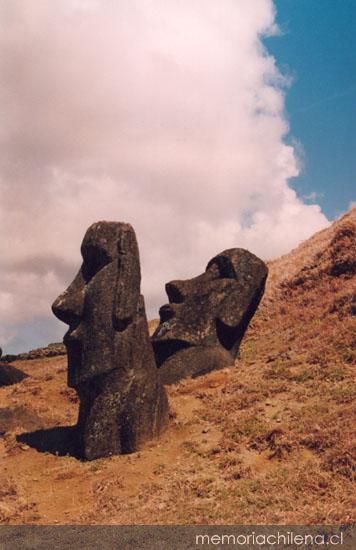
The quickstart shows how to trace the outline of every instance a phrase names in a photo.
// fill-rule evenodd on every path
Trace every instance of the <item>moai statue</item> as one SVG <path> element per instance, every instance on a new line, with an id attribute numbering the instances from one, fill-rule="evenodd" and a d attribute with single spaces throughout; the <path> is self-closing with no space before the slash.
<path id="1" fill-rule="evenodd" d="M 56 299 L 52 307 L 54 314 L 70 327 L 64 338 L 68 359 L 68 385 L 76 389 L 80 400 L 78 424 L 79 452 L 82 457 L 90 460 L 114 454 L 130 453 L 137 450 L 143 442 L 157 436 L 168 423 L 168 401 L 157 370 L 153 350 L 150 341 L 143 297 L 140 293 L 140 268 L 138 247 L 134 230 L 129 224 L 123 223 L 102 221 L 92 225 L 86 232 L 81 248 L 83 263 L 79 272 L 67 290 Z"/>
<path id="2" fill-rule="evenodd" d="M 164 384 L 172 384 L 185 377 L 195 377 L 213 370 L 233 365 L 238 353 L 240 343 L 251 319 L 256 311 L 263 294 L 268 271 L 264 262 L 245 249 L 229 249 L 211 259 L 204 273 L 192 279 L 181 281 L 173 281 L 166 284 L 166 291 L 170 302 L 160 308 L 160 323 L 151 339 L 154 347 L 157 365 L 161 374 L 161 379 Z"/>

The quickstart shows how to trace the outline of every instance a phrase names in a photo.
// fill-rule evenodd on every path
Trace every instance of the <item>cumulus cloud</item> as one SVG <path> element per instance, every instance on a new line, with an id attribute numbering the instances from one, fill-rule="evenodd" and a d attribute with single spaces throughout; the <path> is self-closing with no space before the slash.
<path id="1" fill-rule="evenodd" d="M 150 317 L 157 315 L 157 307 L 164 302 L 164 282 L 172 278 L 191 276 L 203 270 L 211 256 L 230 246 L 243 246 L 266 258 L 282 254 L 328 223 L 318 205 L 306 205 L 288 185 L 289 179 L 298 175 L 299 167 L 295 147 L 286 143 L 289 128 L 284 110 L 285 78 L 279 73 L 274 59 L 263 49 L 262 37 L 277 32 L 272 0 L 121 0 L 10 0 L 0 0 L 1 31 L 0 36 L 0 189 L 1 259 L 0 315 L 3 322 L 0 337 L 10 348 L 26 344 L 18 332 L 27 333 L 33 345 L 64 330 L 51 319 L 50 303 L 70 281 L 80 263 L 79 248 L 85 229 L 99 218 L 131 222 L 138 235 L 142 261 L 143 285 Z"/>

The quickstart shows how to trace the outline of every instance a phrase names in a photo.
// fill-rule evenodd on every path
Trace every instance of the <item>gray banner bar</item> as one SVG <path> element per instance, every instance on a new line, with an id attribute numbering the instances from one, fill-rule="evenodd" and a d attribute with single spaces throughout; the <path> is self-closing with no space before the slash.
<path id="1" fill-rule="evenodd" d="M 152 550 L 187 550 L 213 548 L 222 550 L 231 549 L 252 549 L 271 550 L 275 549 L 336 548 L 356 550 L 356 526 L 254 526 L 250 525 L 238 526 L 214 526 L 210 525 L 184 526 L 173 526 L 0 526 L 0 550 L 44 549 L 57 550 L 65 549 L 86 550 L 100 549 L 133 550 L 139 549 Z"/>

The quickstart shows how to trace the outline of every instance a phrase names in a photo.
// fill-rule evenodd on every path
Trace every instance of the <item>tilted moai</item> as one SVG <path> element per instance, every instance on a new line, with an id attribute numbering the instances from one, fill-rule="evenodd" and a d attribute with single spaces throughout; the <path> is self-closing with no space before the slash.
<path id="1" fill-rule="evenodd" d="M 89 460 L 114 454 L 128 453 L 137 450 L 143 442 L 157 436 L 168 422 L 168 401 L 157 370 L 152 345 L 150 341 L 143 297 L 140 293 L 140 268 L 138 247 L 134 230 L 129 224 L 103 221 L 94 224 L 87 230 L 81 248 L 83 263 L 79 272 L 67 290 L 56 299 L 52 307 L 54 314 L 70 327 L 64 338 L 68 357 L 68 385 L 76 389 L 80 400 L 78 424 L 79 454 Z"/>
<path id="2" fill-rule="evenodd" d="M 218 369 L 233 365 L 238 353 L 239 346 L 248 325 L 258 306 L 263 294 L 268 271 L 265 263 L 247 250 L 235 248 L 227 250 L 214 257 L 208 264 L 205 273 L 188 280 L 170 282 L 166 284 L 166 291 L 170 302 L 160 308 L 160 323 L 152 337 L 157 363 L 163 384 L 172 384 L 185 377 L 194 377 Z"/>

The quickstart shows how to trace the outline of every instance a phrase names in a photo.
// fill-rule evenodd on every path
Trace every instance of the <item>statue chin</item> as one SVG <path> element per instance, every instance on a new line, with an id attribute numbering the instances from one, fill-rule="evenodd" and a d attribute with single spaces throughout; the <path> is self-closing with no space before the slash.
<path id="1" fill-rule="evenodd" d="M 162 365 L 159 369 L 161 382 L 166 385 L 173 384 L 184 378 L 190 377 L 193 378 L 206 374 L 212 371 L 234 366 L 234 359 L 229 352 L 218 346 L 193 346 L 179 351 L 169 357 Z"/>

